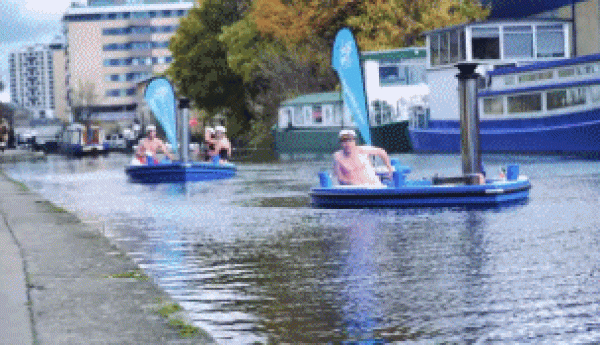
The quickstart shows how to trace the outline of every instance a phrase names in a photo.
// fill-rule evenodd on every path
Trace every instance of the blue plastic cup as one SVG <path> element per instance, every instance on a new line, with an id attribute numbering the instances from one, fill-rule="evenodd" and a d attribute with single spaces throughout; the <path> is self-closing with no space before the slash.
<path id="1" fill-rule="evenodd" d="M 219 164 L 220 158 L 220 156 L 219 155 L 215 155 L 214 157 L 213 155 L 212 162 L 214 164 Z"/>
<path id="2" fill-rule="evenodd" d="M 321 171 L 323 172 L 319 172 L 319 174 L 320 186 L 324 188 L 328 188 L 332 187 L 332 181 L 330 175 L 325 171 Z"/>
<path id="3" fill-rule="evenodd" d="M 509 180 L 513 181 L 518 179 L 519 173 L 519 165 L 508 165 L 507 170 L 507 175 L 506 173 L 507 180 Z"/>

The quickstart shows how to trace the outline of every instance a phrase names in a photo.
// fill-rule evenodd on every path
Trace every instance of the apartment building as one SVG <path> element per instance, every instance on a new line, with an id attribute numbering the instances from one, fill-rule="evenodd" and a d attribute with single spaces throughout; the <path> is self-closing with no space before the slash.
<path id="1" fill-rule="evenodd" d="M 56 87 L 62 83 L 55 77 L 55 53 L 60 54 L 60 48 L 56 49 L 56 45 L 38 44 L 26 46 L 14 51 L 10 52 L 9 57 L 10 91 L 11 103 L 15 104 L 32 112 L 33 118 L 40 119 L 54 118 L 56 114 Z"/>
<path id="2" fill-rule="evenodd" d="M 136 93 L 136 83 L 151 76 L 164 72 L 172 60 L 171 53 L 168 48 L 169 40 L 178 27 L 180 19 L 194 6 L 192 2 L 170 1 L 113 0 L 89 0 L 91 6 L 79 7 L 70 7 L 63 16 L 63 20 L 66 39 L 66 63 L 67 69 L 66 82 L 69 108 L 86 107 L 86 116 L 93 120 L 106 121 L 130 122 L 139 117 Z"/>

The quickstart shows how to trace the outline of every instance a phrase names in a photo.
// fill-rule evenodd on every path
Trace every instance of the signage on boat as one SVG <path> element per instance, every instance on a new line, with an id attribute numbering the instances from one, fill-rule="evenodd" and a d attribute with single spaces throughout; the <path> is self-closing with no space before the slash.
<path id="1" fill-rule="evenodd" d="M 152 79 L 146 88 L 145 95 L 145 99 L 152 112 L 161 125 L 170 144 L 173 150 L 177 151 L 178 145 L 177 141 L 176 122 L 175 93 L 172 85 L 169 80 L 163 77 Z"/>
<path id="2" fill-rule="evenodd" d="M 332 52 L 332 65 L 338 74 L 342 87 L 342 92 L 345 104 L 350 111 L 358 127 L 361 136 L 366 144 L 371 144 L 371 140 L 367 115 L 365 92 L 362 72 L 360 64 L 358 48 L 353 35 L 349 29 L 344 28 L 337 33 Z"/>

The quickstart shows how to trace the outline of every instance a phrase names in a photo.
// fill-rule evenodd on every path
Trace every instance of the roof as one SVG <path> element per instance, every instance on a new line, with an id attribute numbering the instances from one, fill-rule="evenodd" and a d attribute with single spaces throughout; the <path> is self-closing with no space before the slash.
<path id="1" fill-rule="evenodd" d="M 423 35 L 438 33 L 460 29 L 467 27 L 473 27 L 491 25 L 502 25 L 536 23 L 570 23 L 572 20 L 557 18 L 515 18 L 498 19 L 494 19 L 460 24 L 452 26 L 444 27 L 422 32 Z"/>
<path id="2" fill-rule="evenodd" d="M 307 104 L 331 103 L 336 102 L 342 102 L 341 93 L 337 91 L 333 92 L 317 93 L 302 95 L 293 99 L 286 100 L 281 103 L 281 106 L 287 106 Z"/>
<path id="3" fill-rule="evenodd" d="M 557 9 L 564 6 L 569 6 L 575 3 L 586 0 L 481 0 L 482 4 L 487 5 L 491 5 L 491 12 L 489 18 L 490 19 L 523 18 Z"/>
<path id="4" fill-rule="evenodd" d="M 427 47 L 412 47 L 406 48 L 389 50 L 375 51 L 371 51 L 361 52 L 361 60 L 395 60 L 399 59 L 403 60 L 408 59 L 413 59 L 426 58 L 427 52 Z"/>

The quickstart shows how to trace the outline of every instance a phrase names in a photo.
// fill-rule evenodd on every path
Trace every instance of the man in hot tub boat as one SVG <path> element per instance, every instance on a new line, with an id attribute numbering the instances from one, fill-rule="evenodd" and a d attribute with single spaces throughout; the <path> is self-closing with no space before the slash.
<path id="1" fill-rule="evenodd" d="M 385 150 L 377 147 L 367 146 L 356 146 L 356 133 L 352 130 L 341 130 L 339 134 L 340 145 L 342 149 L 334 153 L 334 173 L 341 185 L 373 186 L 378 187 L 384 186 L 371 163 L 370 156 L 377 156 L 381 158 L 389 171 L 390 177 L 393 171 L 389 157 Z"/>
<path id="2" fill-rule="evenodd" d="M 158 150 L 162 152 L 169 158 L 167 159 L 173 160 L 173 157 L 169 151 L 169 150 L 162 140 L 156 136 L 156 127 L 150 124 L 147 128 L 147 136 L 140 140 L 132 164 L 147 164 L 148 159 L 152 159 L 154 163 L 158 163 L 156 157 Z"/>

